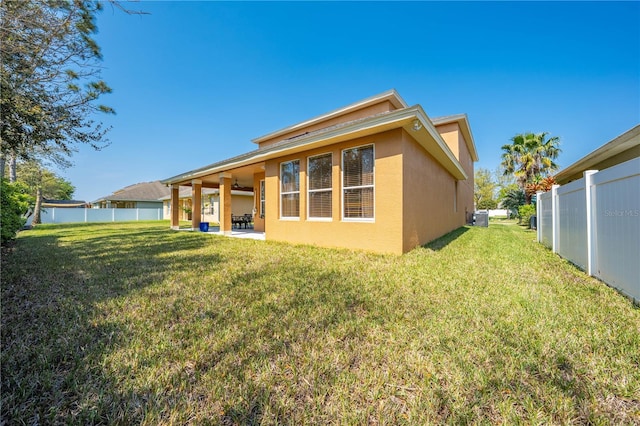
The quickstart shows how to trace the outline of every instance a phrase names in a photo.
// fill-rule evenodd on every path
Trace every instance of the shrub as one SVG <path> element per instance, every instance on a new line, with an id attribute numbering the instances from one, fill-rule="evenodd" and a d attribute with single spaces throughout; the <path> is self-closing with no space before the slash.
<path id="1" fill-rule="evenodd" d="M 502 208 L 509 210 L 514 217 L 519 215 L 519 207 L 525 205 L 525 194 L 523 190 L 518 188 L 507 191 L 501 199 L 501 204 Z"/>
<path id="2" fill-rule="evenodd" d="M 480 210 L 487 210 L 496 209 L 497 207 L 497 203 L 498 202 L 493 199 L 484 199 L 479 202 L 476 207 Z"/>
<path id="3" fill-rule="evenodd" d="M 0 229 L 1 243 L 3 244 L 15 238 L 17 231 L 21 229 L 24 225 L 26 220 L 22 215 L 27 211 L 29 205 L 28 200 L 28 195 L 25 194 L 24 189 L 21 184 L 14 184 L 10 183 L 4 179 L 1 179 L 1 187 L 0 198 L 1 202 L 0 209 Z"/>
<path id="4" fill-rule="evenodd" d="M 534 204 L 525 205 L 518 207 L 518 212 L 520 219 L 520 224 L 526 224 L 528 228 L 529 226 L 530 228 L 530 218 L 536 214 L 536 207 Z"/>

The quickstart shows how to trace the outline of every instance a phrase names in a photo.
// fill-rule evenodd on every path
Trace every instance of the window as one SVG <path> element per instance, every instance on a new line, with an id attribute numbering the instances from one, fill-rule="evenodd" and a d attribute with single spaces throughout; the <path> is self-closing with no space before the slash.
<path id="1" fill-rule="evenodd" d="M 374 219 L 374 145 L 369 145 L 360 147 L 344 150 L 342 154 L 343 186 L 343 219 Z"/>
<path id="2" fill-rule="evenodd" d="M 281 218 L 299 218 L 299 159 L 287 162 L 281 163 L 280 170 L 281 194 Z"/>
<path id="3" fill-rule="evenodd" d="M 308 158 L 307 177 L 308 175 L 308 218 L 332 218 L 332 153 L 320 155 Z"/>
<path id="4" fill-rule="evenodd" d="M 260 213 L 260 218 L 264 218 L 265 216 L 265 181 L 261 179 L 260 184 L 260 210 L 259 215 Z"/>

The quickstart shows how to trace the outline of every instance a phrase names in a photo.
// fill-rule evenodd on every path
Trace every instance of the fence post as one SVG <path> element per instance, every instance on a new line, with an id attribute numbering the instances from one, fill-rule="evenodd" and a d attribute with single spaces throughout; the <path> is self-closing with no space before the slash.
<path id="1" fill-rule="evenodd" d="M 561 185 L 553 185 L 551 190 L 552 194 L 552 252 L 557 254 L 559 234 L 558 226 L 559 218 L 557 202 L 557 190 Z"/>
<path id="2" fill-rule="evenodd" d="M 115 222 L 115 208 L 112 208 L 112 222 Z"/>
<path id="3" fill-rule="evenodd" d="M 587 265 L 586 271 L 588 275 L 593 276 L 592 272 L 594 256 L 592 237 L 593 226 L 592 213 L 593 215 L 592 206 L 591 188 L 592 182 L 592 176 L 598 172 L 597 170 L 588 170 L 583 172 L 585 189 L 585 197 L 587 244 Z"/>
<path id="4" fill-rule="evenodd" d="M 136 208 L 136 221 L 139 221 L 139 208 Z"/>
<path id="5" fill-rule="evenodd" d="M 55 207 L 54 207 L 50 210 L 52 210 L 52 223 L 55 223 Z"/>
<path id="6" fill-rule="evenodd" d="M 542 232 L 541 228 L 542 216 L 542 204 L 541 197 L 543 193 L 542 191 L 538 191 L 537 193 L 536 191 L 536 220 L 537 242 L 541 244 L 542 238 Z"/>
<path id="7" fill-rule="evenodd" d="M 85 206 L 84 211 L 84 222 L 87 223 L 87 209 Z"/>

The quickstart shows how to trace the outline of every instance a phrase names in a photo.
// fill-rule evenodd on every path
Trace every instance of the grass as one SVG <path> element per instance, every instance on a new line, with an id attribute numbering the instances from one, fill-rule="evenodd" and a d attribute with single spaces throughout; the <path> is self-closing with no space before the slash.
<path id="1" fill-rule="evenodd" d="M 43 226 L 21 233 L 15 245 L 2 252 L 2 424 L 462 424 L 636 424 L 640 423 L 640 310 L 611 288 L 591 278 L 533 241 L 535 234 L 520 227 L 493 224 L 488 228 L 462 228 L 429 245 L 399 257 L 221 237 L 194 232 L 169 232 L 167 222 Z"/>

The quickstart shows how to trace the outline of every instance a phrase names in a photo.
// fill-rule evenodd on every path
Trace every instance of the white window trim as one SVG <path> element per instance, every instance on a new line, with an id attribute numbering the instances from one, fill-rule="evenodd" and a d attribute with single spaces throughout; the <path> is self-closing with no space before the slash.
<path id="1" fill-rule="evenodd" d="M 376 213 L 375 204 L 376 197 L 375 194 L 375 171 L 376 167 L 375 146 L 375 142 L 346 148 L 341 151 L 341 172 L 340 181 L 341 203 L 340 210 L 341 208 L 341 220 L 344 222 L 350 222 L 371 223 L 375 222 Z M 347 187 L 347 189 L 373 188 L 374 197 L 373 210 L 373 217 L 369 218 L 346 218 L 344 214 L 345 213 L 344 204 L 344 194 L 345 190 L 344 183 L 344 152 L 350 150 L 358 148 L 368 147 L 371 146 L 373 151 L 373 183 L 370 185 L 366 185 Z"/>
<path id="2" fill-rule="evenodd" d="M 298 191 L 294 191 L 282 192 L 282 165 L 298 161 L 300 165 L 300 159 L 294 159 L 286 161 L 280 163 L 279 174 L 279 188 L 280 208 L 279 215 L 281 220 L 287 220 L 298 221 L 300 218 L 300 216 L 283 216 L 283 195 L 293 194 L 297 193 L 299 197 L 297 202 L 300 203 L 300 189 Z M 300 170 L 299 168 L 298 175 L 298 180 L 299 178 Z M 300 187 L 300 181 L 297 182 Z M 298 210 L 300 211 L 300 206 L 298 206 Z"/>
<path id="3" fill-rule="evenodd" d="M 311 216 L 310 211 L 310 201 L 311 199 L 310 194 L 320 192 L 331 192 L 333 195 L 333 166 L 334 160 L 332 152 L 326 152 L 324 153 L 315 155 L 307 157 L 307 171 L 306 175 L 307 181 L 307 220 L 312 221 L 325 222 L 329 222 L 333 221 L 333 203 L 332 206 L 331 217 L 317 217 Z M 311 190 L 309 183 L 309 163 L 312 158 L 321 157 L 331 155 L 332 179 L 332 184 L 331 188 L 327 189 Z"/>

